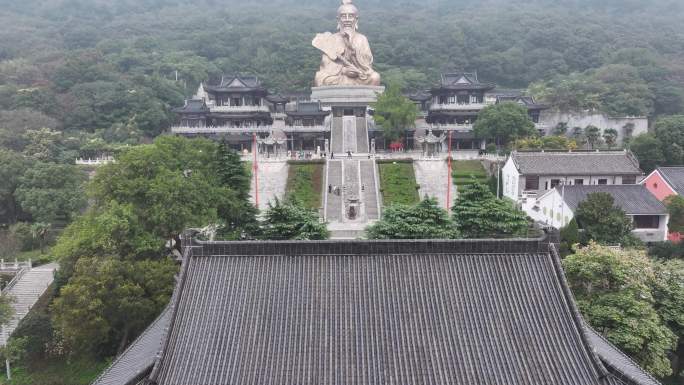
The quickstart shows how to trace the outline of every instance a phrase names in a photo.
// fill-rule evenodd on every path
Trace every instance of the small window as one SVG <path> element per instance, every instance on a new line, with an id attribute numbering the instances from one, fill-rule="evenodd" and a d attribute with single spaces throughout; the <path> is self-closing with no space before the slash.
<path id="1" fill-rule="evenodd" d="M 535 190 L 539 190 L 539 176 L 526 176 L 525 179 L 525 189 L 526 191 Z"/>
<path id="2" fill-rule="evenodd" d="M 632 176 L 634 175 L 630 176 L 623 176 L 622 179 L 622 184 L 625 185 L 631 185 L 636 184 L 636 176 Z"/>
<path id="3" fill-rule="evenodd" d="M 551 182 L 551 189 L 552 189 L 560 185 L 561 184 L 561 180 L 559 179 L 552 179 Z"/>
<path id="4" fill-rule="evenodd" d="M 608 179 L 598 179 L 598 185 L 607 185 L 608 183 Z"/>
<path id="5" fill-rule="evenodd" d="M 657 189 L 658 187 L 658 183 L 656 182 L 657 183 L 653 183 L 653 187 Z"/>
<path id="6" fill-rule="evenodd" d="M 659 216 L 653 215 L 638 215 L 634 217 L 634 227 L 637 229 L 658 229 L 660 220 Z"/>
<path id="7" fill-rule="evenodd" d="M 584 185 L 584 179 L 575 179 L 574 181 L 574 185 Z"/>

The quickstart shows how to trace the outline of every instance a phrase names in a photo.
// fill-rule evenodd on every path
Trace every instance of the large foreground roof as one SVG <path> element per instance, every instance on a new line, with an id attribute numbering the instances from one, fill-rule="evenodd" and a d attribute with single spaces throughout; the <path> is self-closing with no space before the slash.
<path id="1" fill-rule="evenodd" d="M 146 384 L 170 385 L 275 384 L 399 384 L 528 385 L 532 384 L 575 385 L 655 385 L 619 375 L 619 368 L 607 367 L 597 355 L 566 284 L 555 249 L 542 239 L 532 240 L 468 241 L 362 241 L 195 243 L 186 248 L 182 271 L 170 310 L 169 332 L 155 344 L 158 348 L 154 365 L 148 368 Z M 120 384 L 134 383 L 140 378 L 120 378 Z"/>

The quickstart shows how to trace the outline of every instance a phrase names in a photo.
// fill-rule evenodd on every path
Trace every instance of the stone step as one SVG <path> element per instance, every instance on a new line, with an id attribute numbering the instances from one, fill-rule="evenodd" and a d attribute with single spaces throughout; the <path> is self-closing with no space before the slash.
<path id="1" fill-rule="evenodd" d="M 356 142 L 357 140 L 356 148 L 356 152 L 361 153 L 370 153 L 369 144 L 369 139 L 367 127 L 367 122 L 365 117 L 361 118 L 356 118 Z"/>
<path id="2" fill-rule="evenodd" d="M 54 281 L 54 272 L 57 268 L 57 264 L 49 264 L 25 272 L 14 286 L 3 293 L 14 298 L 12 305 L 14 311 L 14 315 L 8 324 L 0 330 L 0 346 L 4 346 L 12 332 L 15 330 L 19 323 L 28 313 L 49 286 Z"/>
<path id="3" fill-rule="evenodd" d="M 378 199 L 376 185 L 376 175 L 375 162 L 372 160 L 360 161 L 361 169 L 361 177 L 363 188 L 363 199 L 365 203 L 365 214 L 367 220 L 374 220 L 379 219 Z"/>

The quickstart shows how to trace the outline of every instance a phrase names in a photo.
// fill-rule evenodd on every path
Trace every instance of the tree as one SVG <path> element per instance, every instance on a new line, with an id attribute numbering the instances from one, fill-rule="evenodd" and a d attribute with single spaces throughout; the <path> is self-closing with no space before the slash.
<path id="1" fill-rule="evenodd" d="M 247 200 L 218 176 L 217 145 L 213 142 L 203 139 L 187 139 L 179 137 L 162 136 L 157 138 L 153 144 L 134 147 L 120 155 L 116 162 L 100 168 L 92 182 L 92 191 L 99 205 L 103 206 L 113 201 L 123 204 L 130 204 L 137 213 L 146 232 L 167 239 L 176 238 L 188 227 L 201 227 L 221 222 L 241 222 L 247 220 L 245 211 L 236 208 L 244 208 Z"/>
<path id="2" fill-rule="evenodd" d="M 665 325 L 658 312 L 650 284 L 654 278 L 653 267 L 643 251 L 631 250 L 618 251 L 592 242 L 587 246 L 576 250 L 575 254 L 566 257 L 562 262 L 568 282 L 574 294 L 581 312 L 590 325 L 623 351 L 628 354 L 647 370 L 657 376 L 662 377 L 669 375 L 672 371 L 667 353 L 674 349 L 676 338 L 675 334 Z"/>
<path id="3" fill-rule="evenodd" d="M 89 210 L 86 214 L 73 221 L 64 231 L 51 252 L 59 262 L 58 283 L 65 283 L 72 275 L 76 264 L 81 257 L 97 257 L 101 258 L 116 256 L 122 260 L 137 261 L 148 259 L 160 259 L 164 254 L 164 245 L 166 238 L 156 235 L 144 228 L 143 221 L 132 204 L 120 204 L 114 201 L 101 208 Z"/>
<path id="4" fill-rule="evenodd" d="M 283 202 L 276 198 L 274 202 L 269 202 L 268 208 L 261 226 L 261 235 L 263 239 L 272 240 L 322 240 L 330 237 L 325 223 L 320 223 L 317 212 L 307 208 L 296 201 L 290 200 Z"/>
<path id="5" fill-rule="evenodd" d="M 560 246 L 559 246 L 561 254 L 564 256 L 571 253 L 573 246 L 580 243 L 580 237 L 579 228 L 577 223 L 576 218 L 573 218 L 566 226 L 560 229 Z"/>
<path id="6" fill-rule="evenodd" d="M 101 357 L 122 352 L 128 342 L 137 336 L 161 311 L 168 302 L 174 287 L 174 277 L 178 268 L 172 259 L 164 259 L 155 261 L 147 260 L 135 262 L 121 260 L 114 257 L 101 258 L 83 257 L 76 263 L 74 277 L 62 288 L 59 297 L 53 301 L 53 323 L 63 339 L 67 351 L 73 354 L 95 355 Z"/>
<path id="7" fill-rule="evenodd" d="M 668 227 L 670 232 L 675 232 L 684 233 L 684 197 L 679 195 L 673 195 L 666 198 L 664 202 L 667 206 L 670 217 Z"/>
<path id="8" fill-rule="evenodd" d="M 62 133 L 48 128 L 43 128 L 36 130 L 27 130 L 24 136 L 26 141 L 26 145 L 24 149 L 24 154 L 38 161 L 51 162 L 57 161 L 59 157 L 61 149 Z"/>
<path id="9" fill-rule="evenodd" d="M 530 223 L 525 213 L 515 207 L 509 202 L 496 198 L 486 186 L 473 181 L 473 183 L 465 186 L 459 193 L 458 197 L 452 209 L 454 222 L 461 235 L 466 238 L 477 238 L 526 236 L 530 227 Z"/>
<path id="10" fill-rule="evenodd" d="M 654 125 L 655 134 L 658 140 L 660 141 L 662 150 L 667 165 L 679 165 L 684 163 L 684 115 L 679 115 L 677 116 L 672 116 L 662 117 L 657 120 Z"/>
<path id="11" fill-rule="evenodd" d="M 575 141 L 565 136 L 546 136 L 542 137 L 532 137 L 516 140 L 514 143 L 514 147 L 519 150 L 574 150 L 578 147 Z"/>
<path id="12" fill-rule="evenodd" d="M 8 150 L 0 149 L 0 164 L 3 164 L 0 168 L 0 205 L 0 222 L 12 224 L 16 222 L 21 214 L 21 207 L 15 197 L 16 190 L 20 185 L 20 181 L 27 169 L 31 167 L 31 161 L 21 154 Z"/>
<path id="13" fill-rule="evenodd" d="M 684 366 L 682 366 L 681 359 L 684 358 L 684 261 L 680 260 L 670 260 L 665 262 L 654 261 L 654 278 L 651 285 L 652 287 L 656 310 L 669 329 L 677 336 L 678 342 L 676 353 L 677 359 L 673 360 L 674 375 L 680 375 L 684 374 Z"/>
<path id="14" fill-rule="evenodd" d="M 436 199 L 427 197 L 416 205 L 403 205 L 401 204 L 391 205 L 383 210 L 382 217 L 379 221 L 367 227 L 366 234 L 369 239 L 446 239 L 457 238 L 458 232 L 455 226 L 449 217 L 448 212 L 440 207 Z"/>
<path id="15" fill-rule="evenodd" d="M 609 129 L 605 129 L 603 133 L 603 138 L 608 148 L 613 148 L 616 144 L 618 136 L 618 133 L 616 129 L 610 128 Z"/>
<path id="16" fill-rule="evenodd" d="M 595 126 L 591 125 L 590 125 L 586 127 L 585 126 L 584 135 L 588 143 L 590 144 L 592 150 L 593 148 L 594 150 L 595 145 L 599 143 L 601 136 L 601 132 L 599 128 Z"/>
<path id="17" fill-rule="evenodd" d="M 474 133 L 479 138 L 490 139 L 494 139 L 499 146 L 504 145 L 519 138 L 529 137 L 537 135 L 534 124 L 530 118 L 526 108 L 514 102 L 506 102 L 486 107 L 479 113 L 474 125 Z"/>
<path id="18" fill-rule="evenodd" d="M 660 165 L 664 165 L 666 161 L 662 148 L 663 147 L 661 141 L 652 134 L 649 133 L 640 135 L 632 139 L 629 145 L 630 150 L 632 151 L 639 161 L 640 166 L 644 172 L 649 173 L 651 172 Z"/>
<path id="19" fill-rule="evenodd" d="M 579 226 L 582 230 L 582 242 L 585 244 L 592 240 L 600 244 L 607 245 L 621 244 L 623 243 L 632 244 L 634 240 L 631 232 L 633 228 L 632 222 L 622 209 L 616 206 L 614 200 L 613 196 L 607 193 L 598 192 L 589 194 L 585 200 L 580 202 L 575 212 L 575 217 Z"/>
<path id="20" fill-rule="evenodd" d="M 23 174 L 14 195 L 24 212 L 30 213 L 34 221 L 53 224 L 58 221 L 70 221 L 86 204 L 85 194 L 83 186 L 86 179 L 86 174 L 75 166 L 37 162 Z"/>
<path id="21" fill-rule="evenodd" d="M 382 127 L 384 136 L 387 141 L 395 141 L 403 137 L 406 130 L 414 126 L 418 111 L 416 105 L 410 100 L 401 94 L 401 86 L 390 84 L 387 88 L 384 93 L 378 96 L 377 102 L 372 105 L 375 110 L 374 118 L 376 123 Z"/>

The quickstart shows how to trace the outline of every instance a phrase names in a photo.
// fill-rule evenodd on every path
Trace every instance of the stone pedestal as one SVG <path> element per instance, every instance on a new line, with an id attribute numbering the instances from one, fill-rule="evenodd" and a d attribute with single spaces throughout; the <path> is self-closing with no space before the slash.
<path id="1" fill-rule="evenodd" d="M 311 101 L 320 101 L 323 106 L 330 107 L 342 107 L 367 106 L 377 101 L 377 96 L 383 93 L 386 88 L 382 86 L 326 86 L 322 87 L 312 87 Z"/>

